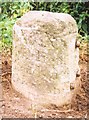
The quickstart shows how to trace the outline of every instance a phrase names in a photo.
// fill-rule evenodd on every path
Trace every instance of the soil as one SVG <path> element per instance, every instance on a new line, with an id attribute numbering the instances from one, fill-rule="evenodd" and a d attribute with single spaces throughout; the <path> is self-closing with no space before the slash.
<path id="1" fill-rule="evenodd" d="M 87 52 L 87 45 L 86 43 L 82 43 L 80 50 L 80 59 L 79 63 L 80 67 L 80 76 L 81 86 L 78 90 L 75 97 L 72 102 L 71 107 L 71 109 L 65 110 L 64 111 L 63 107 L 67 107 L 65 106 L 64 106 L 61 108 L 57 108 L 56 110 L 56 106 L 53 106 L 53 108 L 45 109 L 42 111 L 37 111 L 31 107 L 31 101 L 26 98 L 22 95 L 13 89 L 11 82 L 11 70 L 12 66 L 11 63 L 12 57 L 11 59 L 12 51 L 11 49 L 7 49 L 3 50 L 1 59 L 2 65 L 0 63 L 0 70 L 2 68 L 2 73 L 0 72 L 2 79 L 2 81 L 0 83 L 2 86 L 2 98 L 0 98 L 1 107 L 0 112 L 0 116 L 1 114 L 3 118 L 86 118 L 89 106 L 88 102 L 89 94 L 89 82 L 87 78 L 87 71 L 88 73 L 87 66 L 88 61 Z"/>

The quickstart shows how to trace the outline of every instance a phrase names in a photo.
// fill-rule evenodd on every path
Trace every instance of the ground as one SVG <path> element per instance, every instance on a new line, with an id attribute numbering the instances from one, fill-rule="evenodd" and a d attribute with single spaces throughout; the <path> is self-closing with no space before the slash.
<path id="1" fill-rule="evenodd" d="M 63 107 L 65 108 L 66 106 L 61 107 L 63 108 L 56 108 L 56 106 L 53 106 L 53 108 L 42 110 L 44 111 L 37 111 L 31 108 L 30 109 L 31 104 L 29 100 L 25 98 L 25 97 L 14 90 L 11 83 L 11 58 L 12 50 L 10 49 L 4 49 L 2 53 L 2 60 L 1 58 L 2 64 L 2 81 L 0 83 L 2 86 L 2 98 L 0 98 L 0 103 L 2 103 L 1 106 L 2 110 L 0 110 L 2 116 L 8 118 L 32 118 L 36 117 L 45 118 L 85 118 L 87 117 L 88 105 L 89 89 L 88 87 L 89 85 L 89 81 L 87 79 L 87 71 L 88 73 L 87 66 L 88 59 L 87 56 L 87 44 L 82 42 L 81 44 L 80 51 L 80 62 L 79 60 L 80 69 L 81 75 L 80 73 L 81 86 L 78 90 L 76 94 L 75 99 L 74 98 L 71 105 L 71 109 L 67 110 L 68 109 L 64 110 Z M 1 69 L 1 65 L 0 67 Z"/>

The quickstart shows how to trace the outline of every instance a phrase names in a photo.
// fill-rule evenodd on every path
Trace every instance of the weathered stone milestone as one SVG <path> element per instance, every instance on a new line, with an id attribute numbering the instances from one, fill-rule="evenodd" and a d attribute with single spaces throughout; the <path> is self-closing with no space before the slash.
<path id="1" fill-rule="evenodd" d="M 76 74 L 79 68 L 78 64 L 79 58 L 79 50 L 77 46 L 76 48 L 76 38 L 78 31 L 78 29 L 75 21 L 69 14 L 59 13 L 55 13 L 43 11 L 30 11 L 24 15 L 19 19 L 17 21 L 14 26 L 13 33 L 13 43 L 12 64 L 12 83 L 15 89 L 24 95 L 28 98 L 32 100 L 33 103 L 38 104 L 44 105 L 49 104 L 61 105 L 66 104 L 71 102 L 72 95 L 71 92 L 71 87 L 70 85 L 75 82 L 76 76 Z"/>

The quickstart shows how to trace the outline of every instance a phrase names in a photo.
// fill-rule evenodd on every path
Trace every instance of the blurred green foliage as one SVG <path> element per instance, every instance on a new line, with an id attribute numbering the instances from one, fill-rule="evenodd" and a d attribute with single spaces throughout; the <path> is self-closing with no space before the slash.
<path id="1" fill-rule="evenodd" d="M 78 25 L 79 31 L 80 36 L 81 34 L 81 40 L 85 40 L 87 39 L 88 41 L 88 35 L 89 29 L 88 22 L 89 12 L 88 14 L 89 10 L 89 5 L 86 1 L 85 3 L 83 2 L 4 2 L 0 4 L 0 39 L 3 41 L 1 42 L 0 40 L 0 45 L 3 47 L 6 46 L 10 46 L 11 48 L 12 44 L 12 32 L 13 26 L 16 20 L 19 18 L 25 13 L 30 10 L 37 10 L 57 12 L 67 13 L 72 15 L 75 19 Z"/>

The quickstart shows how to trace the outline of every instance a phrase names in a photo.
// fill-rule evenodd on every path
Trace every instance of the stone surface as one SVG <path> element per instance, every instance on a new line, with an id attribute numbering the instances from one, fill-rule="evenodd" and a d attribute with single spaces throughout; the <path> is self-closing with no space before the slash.
<path id="1" fill-rule="evenodd" d="M 28 98 L 32 100 L 33 104 L 39 105 L 39 103 L 45 106 L 49 104 L 61 105 L 66 104 L 71 102 L 72 93 L 71 92 L 70 87 L 70 83 L 74 82 L 76 78 L 76 72 L 77 72 L 79 68 L 78 64 L 79 58 L 79 51 L 78 47 L 75 47 L 77 32 L 78 34 L 78 29 L 75 21 L 69 14 L 59 13 L 55 13 L 43 11 L 30 11 L 23 16 L 15 23 L 13 31 L 13 43 L 12 64 L 12 84 L 17 91 L 18 91 L 24 95 Z"/>

